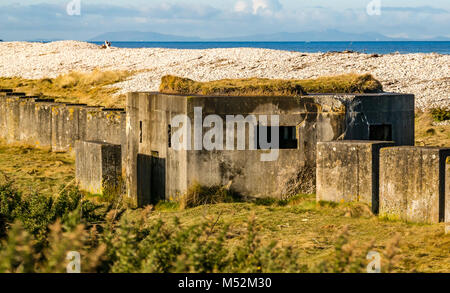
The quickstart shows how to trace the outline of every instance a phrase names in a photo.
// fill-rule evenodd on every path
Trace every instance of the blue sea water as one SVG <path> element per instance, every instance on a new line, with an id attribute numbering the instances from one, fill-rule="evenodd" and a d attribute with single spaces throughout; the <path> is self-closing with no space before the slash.
<path id="1" fill-rule="evenodd" d="M 402 54 L 411 53 L 429 53 L 450 54 L 450 41 L 435 42 L 419 41 L 415 42 L 393 41 L 379 42 L 112 42 L 112 46 L 122 48 L 161 48 L 184 49 L 201 49 L 224 48 L 239 48 L 243 47 L 258 48 L 312 53 L 321 52 L 332 52 L 336 51 L 340 52 L 348 50 L 357 52 L 373 54 L 387 54 L 397 52 Z M 103 43 L 100 42 L 92 42 L 99 45 Z"/>

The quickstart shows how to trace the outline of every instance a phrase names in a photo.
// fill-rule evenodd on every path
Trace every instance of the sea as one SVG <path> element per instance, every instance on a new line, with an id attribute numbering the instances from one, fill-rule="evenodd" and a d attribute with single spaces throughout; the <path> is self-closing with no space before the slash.
<path id="1" fill-rule="evenodd" d="M 338 52 L 349 51 L 372 54 L 383 54 L 398 53 L 402 54 L 415 53 L 429 53 L 450 54 L 450 41 L 375 41 L 373 42 L 112 42 L 112 47 L 127 48 L 159 48 L 182 49 L 202 49 L 225 48 L 259 48 L 310 53 L 327 52 Z M 104 42 L 91 42 L 100 45 Z"/>

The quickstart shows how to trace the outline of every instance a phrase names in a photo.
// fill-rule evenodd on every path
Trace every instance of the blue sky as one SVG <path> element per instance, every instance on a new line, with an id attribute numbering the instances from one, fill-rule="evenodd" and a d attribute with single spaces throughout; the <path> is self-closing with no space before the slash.
<path id="1" fill-rule="evenodd" d="M 450 0 L 381 0 L 381 15 L 368 15 L 366 7 L 373 0 L 211 0 L 118 0 L 114 1 L 98 0 L 0 0 L 0 39 L 8 40 L 59 39 L 72 39 L 85 40 L 105 32 L 134 30 L 155 32 L 188 36 L 213 37 L 224 37 L 282 32 L 318 31 L 332 29 L 355 33 L 375 32 L 394 37 L 404 37 L 414 39 L 442 36 L 450 37 Z M 66 13 L 66 5 L 72 1 L 81 1 L 81 16 L 71 16 Z"/>

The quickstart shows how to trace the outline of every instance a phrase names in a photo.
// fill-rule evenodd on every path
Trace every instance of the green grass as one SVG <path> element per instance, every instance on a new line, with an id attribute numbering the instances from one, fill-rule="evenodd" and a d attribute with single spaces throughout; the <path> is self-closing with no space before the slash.
<path id="1" fill-rule="evenodd" d="M 335 247 L 338 235 L 344 228 L 348 229 L 349 239 L 353 243 L 355 250 L 361 249 L 373 242 L 375 250 L 382 251 L 387 247 L 394 235 L 400 235 L 401 239 L 398 247 L 399 251 L 399 259 L 393 270 L 399 272 L 450 272 L 450 236 L 443 233 L 443 225 L 417 225 L 396 221 L 388 221 L 384 218 L 372 215 L 369 208 L 361 204 L 340 204 L 324 202 L 316 203 L 314 195 L 305 196 L 303 195 L 290 202 L 281 204 L 277 201 L 258 201 L 254 203 L 226 203 L 201 206 L 191 209 L 182 210 L 172 209 L 168 212 L 163 210 L 157 210 L 149 215 L 150 219 L 161 219 L 168 221 L 175 216 L 179 218 L 181 225 L 186 226 L 198 224 L 205 220 L 217 222 L 217 229 L 230 225 L 227 235 L 227 244 L 231 247 L 238 247 L 245 238 L 245 228 L 248 218 L 254 218 L 261 238 L 262 245 L 266 245 L 276 239 L 279 247 L 291 247 L 300 254 L 299 263 L 305 265 L 312 266 L 323 261 L 330 261 L 334 258 Z"/>
<path id="2" fill-rule="evenodd" d="M 162 78 L 159 92 L 171 94 L 188 94 L 211 95 L 240 96 L 300 96 L 305 94 L 322 93 L 367 93 L 382 92 L 382 86 L 380 82 L 375 79 L 369 74 L 360 75 L 354 74 L 343 75 L 305 80 L 292 80 L 270 79 L 259 78 L 239 79 L 227 79 L 208 82 L 198 82 L 190 79 L 167 75 Z"/>
<path id="3" fill-rule="evenodd" d="M 49 150 L 36 149 L 31 147 L 20 145 L 6 145 L 0 141 L 0 183 L 13 182 L 14 186 L 26 194 L 30 194 L 37 192 L 47 195 L 52 195 L 56 194 L 60 191 L 61 187 L 71 183 L 74 179 L 75 167 L 75 163 L 74 158 L 67 154 L 63 153 L 54 153 Z"/>

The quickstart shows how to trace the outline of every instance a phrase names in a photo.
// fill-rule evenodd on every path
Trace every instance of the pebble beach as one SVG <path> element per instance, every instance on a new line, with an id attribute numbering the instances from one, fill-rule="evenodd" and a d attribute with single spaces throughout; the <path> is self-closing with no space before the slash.
<path id="1" fill-rule="evenodd" d="M 118 48 L 102 49 L 98 46 L 90 43 L 70 41 L 63 41 L 44 44 L 40 43 L 14 42 L 0 42 L 0 77 L 20 77 L 30 79 L 53 78 L 72 71 L 88 72 L 94 69 L 140 71 L 127 80 L 112 86 L 120 88 L 119 94 L 134 91 L 158 91 L 161 76 L 170 74 L 189 78 L 200 81 L 207 81 L 228 78 L 240 78 L 257 77 L 287 79 L 302 79 L 350 73 L 370 73 L 381 82 L 386 92 L 413 93 L 416 97 L 416 109 L 423 110 L 438 107 L 450 107 L 450 55 L 432 54 L 398 54 L 376 55 L 350 52 L 342 53 L 304 53 L 264 49 L 246 48 L 195 50 L 164 49 L 158 48 L 130 49 Z"/>

